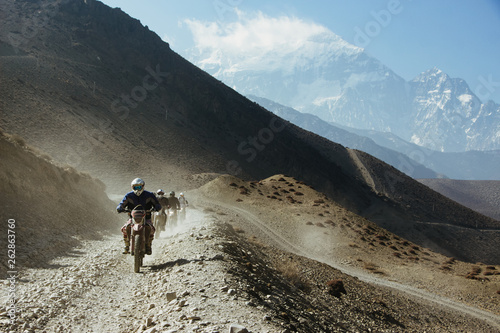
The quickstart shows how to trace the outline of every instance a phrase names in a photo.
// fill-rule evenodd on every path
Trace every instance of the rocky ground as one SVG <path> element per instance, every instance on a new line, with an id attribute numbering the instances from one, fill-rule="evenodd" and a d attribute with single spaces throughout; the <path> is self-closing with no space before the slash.
<path id="1" fill-rule="evenodd" d="M 364 282 L 327 265 L 283 250 L 281 245 L 266 241 L 266 233 L 250 233 L 237 226 L 249 222 L 245 209 L 235 210 L 209 200 L 200 201 L 189 211 L 187 221 L 175 230 L 166 232 L 154 242 L 153 255 L 147 257 L 141 273 L 133 273 L 132 257 L 121 254 L 122 244 L 121 235 L 109 235 L 100 240 L 84 241 L 68 255 L 54 259 L 46 268 L 23 270 L 17 279 L 16 292 L 18 317 L 14 325 L 10 325 L 6 313 L 2 313 L 1 329 L 6 332 L 248 332 L 491 332 L 498 331 L 498 316 L 485 319 L 425 298 L 412 296 L 404 291 Z"/>

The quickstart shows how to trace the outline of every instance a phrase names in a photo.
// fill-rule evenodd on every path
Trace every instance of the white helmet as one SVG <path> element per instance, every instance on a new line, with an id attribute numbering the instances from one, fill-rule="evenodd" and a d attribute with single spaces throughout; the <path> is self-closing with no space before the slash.
<path id="1" fill-rule="evenodd" d="M 142 179 L 138 178 L 136 178 L 131 182 L 131 186 L 134 193 L 138 196 L 140 196 L 143 192 L 145 187 L 145 183 Z"/>
<path id="2" fill-rule="evenodd" d="M 166 193 L 162 190 L 164 189 L 158 189 L 156 193 L 157 193 L 157 195 L 161 196 L 165 194 Z"/>
<path id="3" fill-rule="evenodd" d="M 181 191 L 180 196 L 184 196 L 184 193 L 182 192 Z"/>

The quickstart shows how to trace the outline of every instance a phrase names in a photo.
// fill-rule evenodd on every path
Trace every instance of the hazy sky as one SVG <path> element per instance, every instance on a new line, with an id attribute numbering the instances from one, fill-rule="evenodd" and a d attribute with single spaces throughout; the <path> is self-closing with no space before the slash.
<path id="1" fill-rule="evenodd" d="M 269 29 L 269 38 L 261 41 L 260 48 L 271 43 L 285 31 L 289 33 L 282 38 L 291 39 L 290 32 L 305 33 L 309 30 L 328 29 L 350 43 L 363 48 L 406 80 L 410 80 L 422 72 L 437 67 L 452 77 L 463 78 L 483 102 L 491 99 L 500 104 L 500 1 L 496 0 L 335 0 L 185 0 L 150 0 L 140 2 L 136 0 L 102 0 L 109 6 L 118 7 L 131 16 L 139 20 L 171 45 L 172 49 L 185 57 L 185 50 L 196 46 L 192 31 L 196 25 L 212 23 L 211 28 L 219 31 L 230 25 L 237 25 L 242 38 L 254 29 L 253 24 L 258 23 L 261 29 Z M 276 23 L 289 25 L 288 29 L 276 29 Z M 197 39 L 197 44 L 211 41 Z M 246 47 L 246 52 L 252 52 Z"/>

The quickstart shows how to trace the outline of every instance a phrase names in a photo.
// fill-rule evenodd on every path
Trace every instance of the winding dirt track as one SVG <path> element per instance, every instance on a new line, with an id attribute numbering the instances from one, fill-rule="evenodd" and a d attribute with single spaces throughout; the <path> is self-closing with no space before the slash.
<path id="1" fill-rule="evenodd" d="M 500 330 L 500 317 L 492 313 L 461 303 L 452 300 L 429 292 L 424 290 L 374 276 L 358 269 L 344 265 L 338 262 L 334 262 L 331 258 L 319 257 L 305 246 L 301 244 L 284 228 L 278 231 L 271 228 L 264 223 L 259 217 L 245 209 L 221 202 L 213 202 L 213 204 L 237 214 L 243 218 L 250 224 L 256 227 L 265 235 L 269 238 L 275 241 L 276 245 L 286 251 L 325 263 L 349 275 L 356 277 L 365 282 L 391 288 L 426 301 L 433 302 L 450 310 L 460 312 L 487 322 Z"/>

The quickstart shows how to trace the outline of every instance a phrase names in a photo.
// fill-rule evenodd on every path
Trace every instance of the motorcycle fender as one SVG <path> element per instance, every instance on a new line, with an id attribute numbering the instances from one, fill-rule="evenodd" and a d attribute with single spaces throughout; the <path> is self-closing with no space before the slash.
<path id="1" fill-rule="evenodd" d="M 144 225 L 142 224 L 134 224 L 133 227 L 132 226 L 134 232 L 140 232 L 144 227 Z"/>

